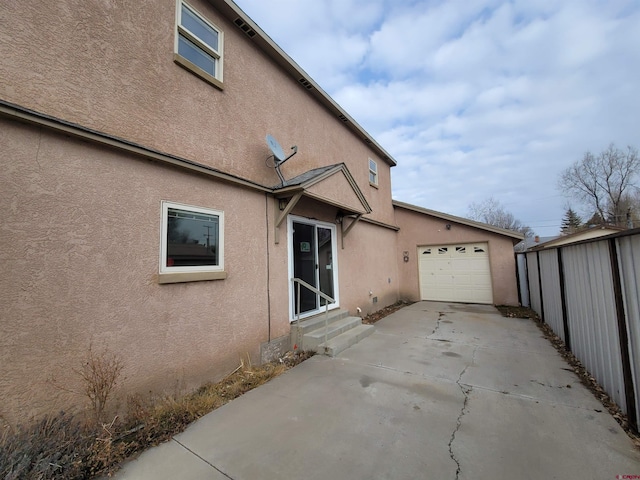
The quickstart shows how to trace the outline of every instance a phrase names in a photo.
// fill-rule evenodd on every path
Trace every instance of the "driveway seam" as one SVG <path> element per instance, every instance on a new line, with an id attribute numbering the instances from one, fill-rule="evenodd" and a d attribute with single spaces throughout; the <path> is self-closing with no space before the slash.
<path id="1" fill-rule="evenodd" d="M 235 480 L 235 479 L 226 473 L 204 458 L 176 439 L 172 437 L 172 440 L 198 458 L 210 466 L 222 475 L 229 479 L 230 480 Z"/>

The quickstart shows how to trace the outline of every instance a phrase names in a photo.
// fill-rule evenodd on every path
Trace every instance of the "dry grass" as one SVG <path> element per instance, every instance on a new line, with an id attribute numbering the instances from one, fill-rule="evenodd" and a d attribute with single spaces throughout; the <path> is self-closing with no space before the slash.
<path id="1" fill-rule="evenodd" d="M 169 395 L 148 397 L 130 396 L 127 402 L 127 414 L 122 418 L 116 416 L 109 423 L 83 420 L 63 412 L 27 426 L 20 426 L 14 429 L 5 429 L 0 438 L 0 478 L 6 480 L 31 479 L 86 479 L 114 472 L 125 459 L 165 440 L 182 431 L 192 422 L 252 389 L 269 381 L 311 356 L 309 352 L 288 353 L 279 361 L 256 367 L 242 363 L 240 367 L 219 382 L 204 385 L 194 392 L 183 396 Z"/>
<path id="2" fill-rule="evenodd" d="M 373 324 L 385 317 L 415 302 L 401 300 L 390 306 L 385 307 L 378 311 L 368 315 L 363 318 L 362 321 L 365 324 Z"/>

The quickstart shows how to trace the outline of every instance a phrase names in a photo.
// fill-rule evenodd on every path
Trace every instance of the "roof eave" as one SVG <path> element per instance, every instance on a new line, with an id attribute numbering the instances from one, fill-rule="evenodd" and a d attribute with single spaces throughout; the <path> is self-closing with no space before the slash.
<path id="1" fill-rule="evenodd" d="M 480 229 L 494 233 L 512 238 L 516 243 L 524 239 L 524 235 L 514 231 L 497 227 L 484 223 L 436 211 L 394 200 L 392 201 L 393 207 L 397 207 L 423 214 L 429 215 L 434 217 L 453 222 Z"/>
<path id="2" fill-rule="evenodd" d="M 234 24 L 239 17 L 253 34 L 248 34 L 244 27 L 239 27 L 254 43 L 287 72 L 304 88 L 358 136 L 388 164 L 393 167 L 398 164 L 389 153 L 361 126 L 339 105 L 289 56 L 237 5 L 231 0 L 208 0 L 208 2 Z"/>

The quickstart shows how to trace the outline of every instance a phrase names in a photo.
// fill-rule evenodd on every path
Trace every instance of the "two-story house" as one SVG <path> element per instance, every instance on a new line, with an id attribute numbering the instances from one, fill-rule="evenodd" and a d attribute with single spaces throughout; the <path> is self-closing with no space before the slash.
<path id="1" fill-rule="evenodd" d="M 336 301 L 330 307 L 362 316 L 403 298 L 514 304 L 518 302 L 512 247 L 520 235 L 391 200 L 390 170 L 397 162 L 254 23 L 230 0 L 156 0 L 151 2 L 11 0 L 0 4 L 0 133 L 1 189 L 0 258 L 3 274 L 0 280 L 0 415 L 12 422 L 83 401 L 68 391 L 78 389 L 77 371 L 89 348 L 111 351 L 123 360 L 125 393 L 191 388 L 229 372 L 247 355 L 256 362 L 291 349 L 291 322 L 322 312 L 329 296 Z M 295 277 L 317 289 L 297 288 Z"/>

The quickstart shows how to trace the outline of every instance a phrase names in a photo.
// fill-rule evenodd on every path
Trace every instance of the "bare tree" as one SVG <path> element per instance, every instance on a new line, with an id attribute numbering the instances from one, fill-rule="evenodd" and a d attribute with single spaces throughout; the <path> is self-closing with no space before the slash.
<path id="1" fill-rule="evenodd" d="M 468 214 L 469 218 L 501 228 L 514 231 L 521 233 L 526 237 L 534 237 L 534 232 L 529 226 L 525 225 L 519 220 L 517 220 L 513 214 L 505 209 L 503 205 L 492 196 L 480 202 L 472 202 L 468 208 Z"/>
<path id="2" fill-rule="evenodd" d="M 640 167 L 640 160 L 637 149 L 629 146 L 626 151 L 617 148 L 611 143 L 607 149 L 596 155 L 586 151 L 583 158 L 562 172 L 558 184 L 560 190 L 566 195 L 576 198 L 606 221 L 613 224 L 625 226 L 628 206 L 625 200 L 631 192 L 636 187 L 635 183 Z"/>

